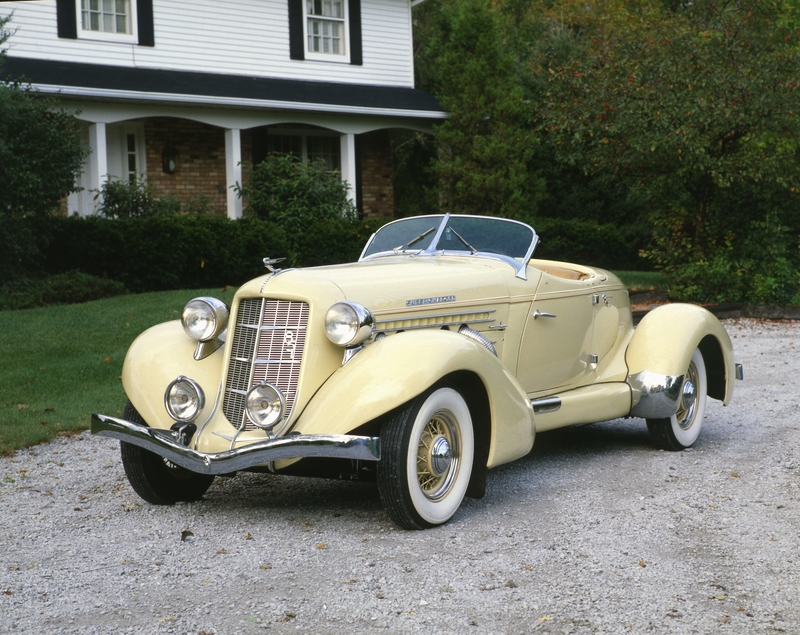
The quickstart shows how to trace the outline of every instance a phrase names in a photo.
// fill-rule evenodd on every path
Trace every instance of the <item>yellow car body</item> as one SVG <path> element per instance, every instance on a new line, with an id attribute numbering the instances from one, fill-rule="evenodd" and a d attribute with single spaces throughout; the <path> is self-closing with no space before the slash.
<path id="1" fill-rule="evenodd" d="M 528 226 L 498 219 L 441 215 L 416 218 L 406 229 L 400 220 L 385 226 L 414 243 L 416 228 L 430 223 L 430 245 L 381 248 L 381 229 L 371 240 L 359 262 L 342 265 L 273 271 L 240 287 L 233 300 L 226 331 L 204 346 L 187 336 L 180 320 L 158 325 L 141 334 L 129 349 L 121 377 L 136 420 L 93 415 L 93 430 L 164 458 L 169 469 L 211 474 L 247 469 L 373 478 L 377 469 L 381 495 L 391 517 L 403 527 L 422 528 L 448 521 L 464 494 L 482 497 L 487 469 L 524 456 L 532 449 L 536 432 L 628 416 L 641 416 L 659 432 L 655 440 L 669 449 L 688 447 L 680 422 L 681 410 L 702 415 L 700 390 L 727 404 L 731 399 L 736 368 L 730 339 L 719 321 L 704 308 L 676 303 L 653 310 L 634 329 L 627 290 L 617 277 L 603 269 L 531 258 L 538 237 Z M 348 347 L 333 342 L 326 333 L 331 321 L 329 310 L 339 302 L 367 311 L 366 339 Z M 167 389 L 179 378 L 188 378 L 203 397 L 191 419 L 190 438 L 165 405 Z M 280 421 L 268 429 L 256 423 L 248 397 L 258 383 L 281 397 L 269 406 L 282 407 Z M 517 230 L 523 234 L 514 254 L 497 254 L 492 243 L 472 248 L 472 242 L 505 240 Z M 445 400 L 428 422 L 412 423 L 417 411 L 424 412 L 429 393 Z M 451 230 L 462 244 L 456 249 L 441 248 Z M 422 434 L 417 447 L 408 447 L 408 435 Z M 390 462 L 385 455 L 388 447 L 396 456 Z"/>

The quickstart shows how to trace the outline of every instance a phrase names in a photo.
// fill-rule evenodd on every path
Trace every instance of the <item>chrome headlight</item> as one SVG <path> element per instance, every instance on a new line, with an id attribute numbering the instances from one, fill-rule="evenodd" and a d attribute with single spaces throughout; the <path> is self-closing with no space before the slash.
<path id="1" fill-rule="evenodd" d="M 212 340 L 219 336 L 226 328 L 229 314 L 228 306 L 224 302 L 212 297 L 200 297 L 191 300 L 187 303 L 182 313 L 181 320 L 184 330 L 190 338 L 203 342 Z"/>
<path id="2" fill-rule="evenodd" d="M 273 385 L 266 382 L 262 382 L 251 388 L 246 397 L 246 413 L 251 422 L 259 428 L 269 430 L 282 421 L 285 409 L 285 398 L 281 391 Z"/>
<path id="3" fill-rule="evenodd" d="M 186 422 L 193 421 L 204 406 L 205 400 L 203 391 L 196 382 L 183 376 L 180 376 L 170 383 L 165 393 L 165 405 L 170 417 L 179 422 Z"/>
<path id="4" fill-rule="evenodd" d="M 352 302 L 343 301 L 335 303 L 328 311 L 325 318 L 325 332 L 330 341 L 339 346 L 355 346 L 362 343 L 371 336 L 374 324 L 374 319 L 370 311 L 362 305 Z"/>

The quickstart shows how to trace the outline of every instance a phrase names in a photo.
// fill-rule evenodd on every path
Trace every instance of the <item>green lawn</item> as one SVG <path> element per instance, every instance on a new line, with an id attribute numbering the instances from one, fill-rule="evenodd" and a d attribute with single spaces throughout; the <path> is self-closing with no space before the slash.
<path id="1" fill-rule="evenodd" d="M 191 298 L 202 295 L 216 296 L 230 304 L 235 290 L 218 288 L 128 295 L 81 304 L 55 306 L 47 308 L 0 312 L 0 410 L 0 454 L 8 454 L 22 447 L 46 441 L 60 432 L 88 429 L 91 412 L 121 415 L 126 400 L 119 379 L 125 353 L 131 342 L 145 329 L 158 323 L 179 318 L 184 304 Z"/>
<path id="2" fill-rule="evenodd" d="M 663 289 L 665 285 L 663 275 L 659 272 L 616 271 L 612 273 L 615 273 L 629 289 L 643 290 L 656 289 Z"/>

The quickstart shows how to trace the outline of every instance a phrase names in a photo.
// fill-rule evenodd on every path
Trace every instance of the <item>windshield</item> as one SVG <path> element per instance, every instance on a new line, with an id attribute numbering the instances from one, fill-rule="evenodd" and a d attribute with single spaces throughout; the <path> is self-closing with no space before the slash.
<path id="1" fill-rule="evenodd" d="M 504 219 L 474 216 L 452 216 L 437 215 L 406 218 L 392 222 L 379 229 L 364 249 L 361 259 L 383 253 L 390 253 L 451 251 L 500 255 L 519 260 L 529 257 L 535 242 L 536 235 L 532 228 L 522 223 Z M 444 228 L 440 227 L 446 218 L 447 222 Z"/>
<path id="2" fill-rule="evenodd" d="M 531 227 L 521 222 L 504 219 L 478 216 L 452 216 L 448 214 L 412 217 L 395 221 L 384 226 L 375 233 L 367 244 L 360 259 L 405 254 L 421 254 L 430 255 L 446 253 L 464 253 L 502 260 L 511 264 L 517 272 L 517 276 L 524 279 L 526 267 L 539 238 Z"/>

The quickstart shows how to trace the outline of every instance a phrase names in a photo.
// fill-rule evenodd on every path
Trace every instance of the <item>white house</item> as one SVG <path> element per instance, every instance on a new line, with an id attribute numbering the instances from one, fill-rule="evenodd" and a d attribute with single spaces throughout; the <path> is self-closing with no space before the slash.
<path id="1" fill-rule="evenodd" d="M 200 197 L 233 219 L 242 215 L 241 201 L 230 187 L 241 180 L 241 161 L 259 162 L 271 150 L 291 152 L 305 159 L 323 160 L 350 184 L 352 198 L 366 215 L 392 215 L 391 137 L 399 130 L 430 131 L 432 125 L 446 116 L 434 97 L 413 87 L 411 0 L 40 0 L 0 3 L 0 15 L 13 14 L 2 79 L 23 79 L 40 92 L 58 96 L 61 104 L 75 111 L 90 151 L 80 184 L 84 190 L 68 199 L 68 213 L 94 214 L 94 195 L 108 178 L 131 179 L 143 173 L 158 192 L 189 200 Z"/>

